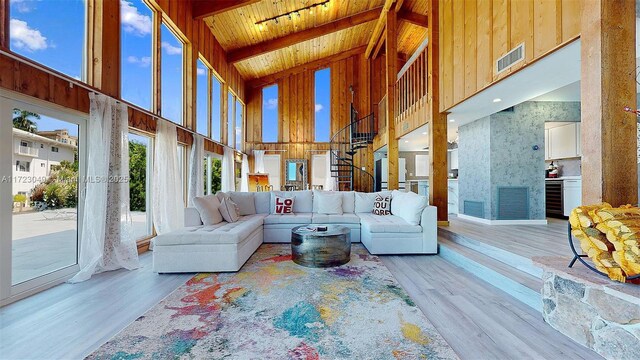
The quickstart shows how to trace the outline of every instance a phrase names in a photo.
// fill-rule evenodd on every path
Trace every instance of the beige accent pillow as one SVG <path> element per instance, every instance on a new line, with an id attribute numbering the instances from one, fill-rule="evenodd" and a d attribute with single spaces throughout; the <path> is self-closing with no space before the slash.
<path id="1" fill-rule="evenodd" d="M 220 213 L 226 222 L 232 223 L 238 221 L 240 217 L 238 211 L 236 204 L 228 198 L 224 198 L 220 206 Z"/>
<path id="2" fill-rule="evenodd" d="M 215 195 L 209 195 L 207 196 L 194 198 L 193 202 L 200 215 L 201 220 L 204 225 L 214 225 L 219 223 L 223 221 L 223 218 L 219 210 L 221 203 Z"/>

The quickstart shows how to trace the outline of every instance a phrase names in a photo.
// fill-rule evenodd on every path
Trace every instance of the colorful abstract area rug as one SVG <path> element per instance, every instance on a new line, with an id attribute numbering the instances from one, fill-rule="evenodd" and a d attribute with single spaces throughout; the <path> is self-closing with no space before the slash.
<path id="1" fill-rule="evenodd" d="M 456 355 L 409 297 L 378 257 L 371 255 L 360 245 L 354 245 L 350 262 L 343 266 L 325 269 L 306 268 L 291 262 L 290 245 L 278 244 L 263 244 L 238 273 L 198 274 L 92 354 L 89 359 L 365 359 L 457 359 Z"/>

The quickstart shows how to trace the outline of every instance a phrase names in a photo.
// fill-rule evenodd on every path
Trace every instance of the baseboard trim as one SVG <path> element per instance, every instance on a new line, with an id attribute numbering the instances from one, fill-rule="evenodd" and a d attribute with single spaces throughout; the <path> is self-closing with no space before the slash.
<path id="1" fill-rule="evenodd" d="M 463 214 L 458 214 L 458 218 L 479 223 L 487 225 L 547 225 L 548 223 L 546 219 L 544 220 L 492 220 L 481 218 L 476 217 Z"/>
<path id="2" fill-rule="evenodd" d="M 450 225 L 450 222 L 448 221 L 437 221 L 437 226 L 444 226 L 446 227 Z"/>

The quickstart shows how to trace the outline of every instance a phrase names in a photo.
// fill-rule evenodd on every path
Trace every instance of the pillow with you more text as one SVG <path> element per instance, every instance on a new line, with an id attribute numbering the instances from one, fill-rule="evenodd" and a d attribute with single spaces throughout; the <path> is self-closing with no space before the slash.
<path id="1" fill-rule="evenodd" d="M 374 215 L 378 215 L 383 216 L 391 215 L 391 195 L 386 195 L 376 194 L 374 205 L 372 212 Z"/>
<path id="2" fill-rule="evenodd" d="M 274 213 L 277 214 L 293 214 L 293 211 L 294 197 L 288 198 L 276 196 L 275 199 L 275 206 Z"/>

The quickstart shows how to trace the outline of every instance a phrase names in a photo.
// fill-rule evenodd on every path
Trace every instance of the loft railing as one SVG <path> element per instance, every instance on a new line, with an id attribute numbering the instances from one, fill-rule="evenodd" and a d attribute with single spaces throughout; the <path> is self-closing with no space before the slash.
<path id="1" fill-rule="evenodd" d="M 399 74 L 394 93 L 394 105 L 395 123 L 399 124 L 407 121 L 417 126 L 427 122 L 428 118 L 427 103 L 428 103 L 427 84 L 428 69 L 427 48 L 425 47 L 422 51 L 413 57 L 403 68 Z"/>

